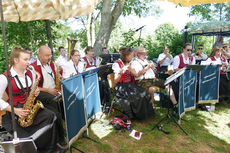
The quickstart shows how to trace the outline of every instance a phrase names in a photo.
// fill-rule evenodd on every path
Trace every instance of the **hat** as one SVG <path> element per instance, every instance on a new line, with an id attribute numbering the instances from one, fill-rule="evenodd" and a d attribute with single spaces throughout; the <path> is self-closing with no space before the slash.
<path id="1" fill-rule="evenodd" d="M 230 45 L 227 43 L 223 43 L 223 47 L 228 46 Z"/>
<path id="2" fill-rule="evenodd" d="M 146 49 L 144 47 L 140 46 L 137 48 L 137 53 L 147 53 Z"/>

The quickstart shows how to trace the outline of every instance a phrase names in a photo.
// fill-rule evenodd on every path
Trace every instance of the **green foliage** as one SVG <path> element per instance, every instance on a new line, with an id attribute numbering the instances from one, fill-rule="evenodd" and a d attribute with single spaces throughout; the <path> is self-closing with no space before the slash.
<path id="1" fill-rule="evenodd" d="M 163 52 L 163 47 L 166 45 L 168 45 L 170 49 L 170 53 L 175 56 L 181 52 L 181 44 L 182 46 L 184 42 L 183 38 L 184 40 L 183 34 L 179 34 L 178 30 L 171 24 L 170 23 L 167 23 L 159 25 L 154 34 L 154 38 L 150 36 L 148 37 L 144 44 L 144 46 L 148 51 L 148 55 L 149 59 L 157 58 L 159 55 L 159 54 Z"/>
<path id="2" fill-rule="evenodd" d="M 130 29 L 129 31 L 122 34 L 123 40 L 121 44 L 121 46 L 124 46 L 133 48 L 137 47 L 138 41 L 138 39 L 135 39 L 134 34 L 137 32 L 134 30 Z"/>
<path id="3" fill-rule="evenodd" d="M 196 16 L 201 17 L 201 20 L 209 20 L 207 21 L 216 20 L 226 20 L 230 19 L 230 3 L 217 3 L 215 4 L 208 4 L 196 5 L 191 7 L 189 15 L 192 16 Z"/>
<path id="4" fill-rule="evenodd" d="M 125 16 L 127 16 L 131 14 L 134 14 L 139 17 L 143 17 L 149 15 L 151 12 L 151 15 L 155 15 L 155 16 L 159 15 L 162 11 L 159 7 L 153 4 L 153 2 L 156 0 L 126 0 L 125 5 L 124 3 L 123 14 Z"/>

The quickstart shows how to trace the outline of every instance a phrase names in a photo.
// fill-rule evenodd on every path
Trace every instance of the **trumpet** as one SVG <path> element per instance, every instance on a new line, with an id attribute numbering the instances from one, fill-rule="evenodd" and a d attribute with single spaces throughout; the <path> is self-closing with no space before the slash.
<path id="1" fill-rule="evenodd" d="M 198 57 L 202 58 L 201 54 L 197 51 L 195 54 L 196 57 Z"/>

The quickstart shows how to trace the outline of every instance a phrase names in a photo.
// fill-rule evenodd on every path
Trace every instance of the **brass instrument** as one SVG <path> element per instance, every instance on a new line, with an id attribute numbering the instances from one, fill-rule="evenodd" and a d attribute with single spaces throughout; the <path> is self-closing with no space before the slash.
<path id="1" fill-rule="evenodd" d="M 38 86 L 38 85 L 40 78 L 40 74 L 33 69 L 34 68 L 28 67 L 28 69 L 32 70 L 36 75 L 37 77 L 35 82 L 32 88 L 29 96 L 28 97 L 26 102 L 23 107 L 24 110 L 30 110 L 29 115 L 26 117 L 22 117 L 18 119 L 19 124 L 23 127 L 27 127 L 31 125 L 32 124 L 35 117 L 37 113 L 40 108 L 44 108 L 43 104 L 38 100 L 37 100 L 35 104 L 34 103 L 35 97 L 36 99 L 35 94 L 35 92 Z"/>
<path id="2" fill-rule="evenodd" d="M 99 60 L 99 63 L 95 66 L 98 67 L 100 66 L 103 59 L 102 58 L 98 56 L 96 59 L 96 61 Z"/>
<path id="3" fill-rule="evenodd" d="M 61 76 L 59 72 L 59 65 L 56 63 L 54 63 L 56 67 L 56 71 L 55 84 L 55 88 L 59 91 L 61 91 L 61 79 L 60 81 Z"/>
<path id="4" fill-rule="evenodd" d="M 202 58 L 201 54 L 197 51 L 195 54 L 196 57 L 198 57 Z"/>
<path id="5" fill-rule="evenodd" d="M 83 72 L 86 71 L 87 63 L 84 59 L 83 61 L 82 59 L 83 65 L 84 63 Z"/>
<path id="6" fill-rule="evenodd" d="M 74 48 L 76 44 L 77 40 L 72 40 L 74 39 L 67 38 L 68 44 L 68 50 L 67 57 L 69 61 L 70 59 L 70 54 L 71 52 Z"/>

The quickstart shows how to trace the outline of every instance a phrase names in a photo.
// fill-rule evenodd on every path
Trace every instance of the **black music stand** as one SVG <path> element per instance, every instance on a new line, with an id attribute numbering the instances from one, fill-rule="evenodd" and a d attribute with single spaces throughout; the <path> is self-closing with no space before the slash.
<path id="1" fill-rule="evenodd" d="M 172 107 L 170 107 L 170 101 L 171 103 L 170 99 L 167 103 L 168 104 L 167 115 L 166 113 L 165 117 L 162 118 L 152 129 L 153 131 L 156 127 L 160 130 L 166 134 L 169 134 L 169 132 L 168 132 L 164 130 L 163 131 L 163 126 L 160 124 L 164 121 L 167 120 L 169 124 L 170 121 L 172 121 L 187 135 L 189 134 L 184 130 L 180 124 L 178 124 L 178 123 L 173 115 L 173 110 L 170 114 L 170 109 L 174 107 L 175 107 L 175 105 Z M 184 68 L 180 70 L 179 71 L 172 75 L 167 78 L 164 84 L 165 86 L 168 85 L 169 85 L 169 98 L 170 96 L 170 87 L 171 87 L 170 83 L 174 80 L 178 78 L 185 72 L 186 68 Z"/>

